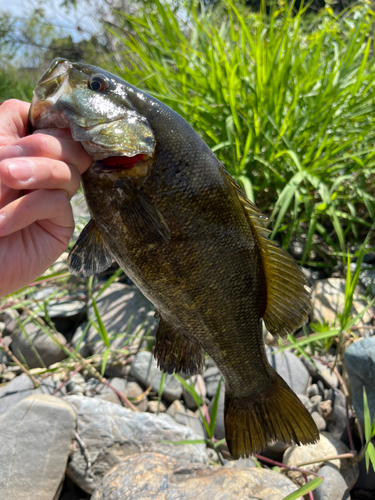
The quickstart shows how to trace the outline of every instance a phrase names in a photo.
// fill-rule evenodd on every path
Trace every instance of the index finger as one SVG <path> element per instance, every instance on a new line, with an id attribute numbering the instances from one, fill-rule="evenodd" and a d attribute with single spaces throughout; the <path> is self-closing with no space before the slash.
<path id="1" fill-rule="evenodd" d="M 24 137 L 29 134 L 28 125 L 28 116 L 30 105 L 29 103 L 13 99 L 11 99 L 2 103 L 0 110 L 0 149 L 5 146 L 13 143 L 20 138 Z"/>

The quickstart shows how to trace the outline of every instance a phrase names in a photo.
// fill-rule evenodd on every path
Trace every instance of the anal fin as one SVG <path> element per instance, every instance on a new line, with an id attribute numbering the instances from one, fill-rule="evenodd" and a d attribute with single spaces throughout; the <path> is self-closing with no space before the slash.
<path id="1" fill-rule="evenodd" d="M 168 373 L 181 372 L 181 371 L 191 375 L 201 372 L 204 366 L 204 351 L 200 345 L 191 341 L 178 332 L 176 329 L 162 318 L 160 318 L 159 327 L 156 336 L 156 341 L 154 351 L 154 355 L 160 369 Z"/>
<path id="2" fill-rule="evenodd" d="M 112 262 L 112 257 L 104 242 L 102 237 L 93 220 L 90 220 L 79 236 L 68 257 L 68 265 L 71 273 L 85 277 L 88 277 L 99 273 L 109 268 Z"/>

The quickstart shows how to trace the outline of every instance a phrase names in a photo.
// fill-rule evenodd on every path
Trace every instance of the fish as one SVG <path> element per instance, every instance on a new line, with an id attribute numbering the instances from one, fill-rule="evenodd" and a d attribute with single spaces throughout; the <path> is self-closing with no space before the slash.
<path id="1" fill-rule="evenodd" d="M 202 139 L 186 120 L 162 102 L 118 77 L 100 68 L 56 58 L 35 88 L 28 121 L 32 130 L 51 127 L 70 128 L 73 139 L 80 142 L 94 162 L 82 176 L 82 183 L 91 219 L 80 235 L 69 255 L 71 273 L 91 276 L 103 271 L 115 260 L 141 291 L 154 304 L 159 322 L 153 353 L 161 370 L 170 373 L 184 372 L 190 376 L 203 370 L 206 353 L 213 359 L 225 381 L 224 421 L 227 446 L 233 458 L 246 457 L 262 450 L 273 440 L 299 444 L 315 443 L 319 437 L 316 425 L 301 401 L 268 362 L 262 335 L 262 321 L 272 335 L 284 338 L 306 322 L 311 305 L 310 292 L 302 270 L 292 258 L 270 239 L 267 219 L 255 206 Z"/>

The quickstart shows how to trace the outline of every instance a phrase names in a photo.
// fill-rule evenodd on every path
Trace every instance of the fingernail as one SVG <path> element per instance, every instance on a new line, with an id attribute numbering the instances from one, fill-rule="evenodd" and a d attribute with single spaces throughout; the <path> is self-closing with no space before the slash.
<path id="1" fill-rule="evenodd" d="M 20 160 L 8 165 L 8 170 L 11 175 L 15 179 L 19 181 L 27 181 L 33 176 L 34 172 L 33 166 L 29 161 Z"/>
<path id="2" fill-rule="evenodd" d="M 0 160 L 8 159 L 9 158 L 18 157 L 22 155 L 23 153 L 21 146 L 15 145 L 10 145 L 12 146 L 7 146 L 0 150 Z"/>

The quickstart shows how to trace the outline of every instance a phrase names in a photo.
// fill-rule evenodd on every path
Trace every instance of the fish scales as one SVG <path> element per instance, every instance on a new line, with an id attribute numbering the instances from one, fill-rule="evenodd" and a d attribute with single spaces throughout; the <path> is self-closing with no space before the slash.
<path id="1" fill-rule="evenodd" d="M 71 271 L 88 276 L 106 269 L 114 258 L 155 307 L 159 323 L 154 352 L 159 366 L 169 373 L 181 371 L 192 374 L 203 369 L 205 351 L 215 361 L 225 380 L 225 428 L 228 447 L 234 457 L 247 456 L 264 448 L 272 440 L 301 443 L 315 442 L 318 436 L 315 424 L 297 397 L 268 363 L 263 342 L 261 317 L 273 335 L 291 333 L 306 320 L 310 300 L 303 275 L 294 260 L 269 240 L 263 216 L 250 202 L 209 148 L 184 119 L 161 102 L 102 69 L 61 59 L 55 60 L 37 85 L 29 114 L 32 128 L 70 126 L 74 140 L 79 140 L 95 161 L 81 178 L 91 217 L 69 257 Z M 111 114 L 106 115 L 106 104 Z"/>

